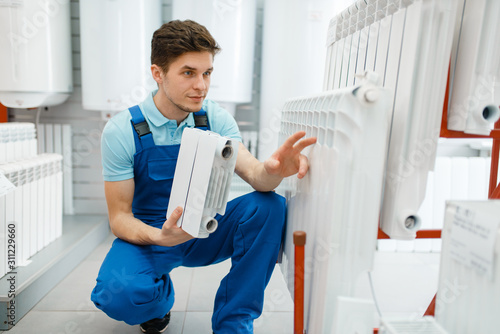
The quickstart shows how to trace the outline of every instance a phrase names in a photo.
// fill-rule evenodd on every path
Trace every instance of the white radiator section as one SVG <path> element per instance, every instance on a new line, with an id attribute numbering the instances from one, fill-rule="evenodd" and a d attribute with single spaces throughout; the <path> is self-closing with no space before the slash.
<path id="1" fill-rule="evenodd" d="M 217 229 L 218 223 L 214 218 L 217 213 L 224 215 L 238 152 L 239 142 L 219 135 L 213 132 L 190 128 L 186 128 L 183 132 L 180 149 L 174 176 L 167 214 L 167 219 L 178 206 L 183 207 L 183 212 L 177 223 L 182 229 L 194 237 L 205 238 Z"/>
<path id="2" fill-rule="evenodd" d="M 63 163 L 62 167 L 63 175 L 63 202 L 64 214 L 70 215 L 74 214 L 73 189 L 73 171 L 72 148 L 72 132 L 71 125 L 67 124 L 53 124 L 46 123 L 38 125 L 38 153 L 56 153 L 63 156 Z"/>
<path id="3" fill-rule="evenodd" d="M 37 154 L 36 133 L 34 123 L 14 122 L 10 122 L 8 123 L 0 123 L 0 164 L 8 163 L 17 160 L 29 158 L 34 156 Z"/>
<path id="4" fill-rule="evenodd" d="M 440 272 L 438 290 L 436 300 L 436 319 L 449 333 L 458 334 L 480 333 L 489 334 L 498 333 L 500 326 L 500 318 L 498 314 L 500 303 L 500 201 L 485 201 L 449 202 L 446 208 L 446 217 L 442 236 L 443 242 L 440 266 Z"/>
<path id="5" fill-rule="evenodd" d="M 283 107 L 280 137 L 281 144 L 290 135 L 300 130 L 306 131 L 306 137 L 317 137 L 318 143 L 304 151 L 310 162 L 309 173 L 301 181 L 295 176 L 287 178 L 280 188 L 288 200 L 287 227 L 281 268 L 289 289 L 293 293 L 294 248 L 292 241 L 293 231 L 306 230 L 307 236 L 305 268 L 305 327 L 308 333 L 333 333 L 333 316 L 336 312 L 337 297 L 343 296 L 352 297 L 353 288 L 359 276 L 372 268 L 375 248 L 388 134 L 387 118 L 390 111 L 391 92 L 367 82 L 358 86 L 326 92 L 316 95 L 288 101 Z"/>
<path id="6" fill-rule="evenodd" d="M 16 188 L 0 198 L 0 246 L 0 277 L 10 270 L 7 266 L 7 245 L 8 239 L 7 226 L 12 223 L 16 225 L 16 265 L 27 265 L 28 259 L 62 234 L 62 157 L 57 154 L 43 154 L 31 158 L 0 165 L 0 171 Z"/>
<path id="7" fill-rule="evenodd" d="M 499 117 L 500 95 L 500 20 L 500 2 L 496 0 L 460 0 L 455 29 L 450 70 L 450 95 L 448 115 L 448 129 L 483 135 L 488 135 Z"/>
<path id="8" fill-rule="evenodd" d="M 417 212 L 424 198 L 428 171 L 433 168 L 444 100 L 457 5 L 455 0 L 360 0 L 332 20 L 329 28 L 327 44 L 328 48 L 324 85 L 324 89 L 332 89 L 341 88 L 357 82 L 355 75 L 367 70 L 375 71 L 381 78 L 381 84 L 395 92 L 391 115 L 388 120 L 391 124 L 391 129 L 385 190 L 380 223 L 382 228 L 391 238 L 404 239 L 413 239 L 420 224 Z"/>
<path id="9" fill-rule="evenodd" d="M 425 198 L 417 214 L 421 219 L 421 229 L 442 229 L 445 214 L 445 202 L 449 200 L 486 200 L 488 197 L 488 191 L 491 159 L 488 157 L 441 157 L 437 156 L 434 171 L 430 172 L 427 182 Z M 441 239 L 387 240 L 378 240 L 378 250 L 383 251 L 414 252 L 439 252 L 441 249 Z"/>

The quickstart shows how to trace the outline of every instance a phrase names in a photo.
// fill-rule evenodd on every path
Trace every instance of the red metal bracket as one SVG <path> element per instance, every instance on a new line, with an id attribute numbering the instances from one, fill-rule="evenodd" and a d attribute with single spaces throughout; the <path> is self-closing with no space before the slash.
<path id="1" fill-rule="evenodd" d="M 489 199 L 500 199 L 500 186 L 498 183 L 498 170 L 500 155 L 500 138 L 493 137 L 492 151 L 491 156 L 490 181 L 489 186 L 489 191 L 488 195 Z M 500 131 L 500 121 L 495 122 L 494 131 Z"/>
<path id="2" fill-rule="evenodd" d="M 303 320 L 304 316 L 304 265 L 305 261 L 304 256 L 304 252 L 306 240 L 306 233 L 303 231 L 293 231 L 293 242 L 295 246 L 294 287 L 294 334 L 303 334 L 304 322 Z"/>
<path id="3" fill-rule="evenodd" d="M 432 229 L 428 230 L 420 230 L 416 232 L 416 239 L 424 239 L 441 238 L 441 230 L 437 229 Z M 378 233 L 378 239 L 390 239 L 390 237 L 384 232 L 379 228 Z"/>
<path id="4" fill-rule="evenodd" d="M 433 298 L 426 311 L 424 314 L 424 316 L 433 316 L 435 315 L 435 311 L 436 295 Z"/>
<path id="5" fill-rule="evenodd" d="M 0 104 L 0 123 L 9 121 L 8 120 L 7 106 L 6 108 L 4 105 Z"/>

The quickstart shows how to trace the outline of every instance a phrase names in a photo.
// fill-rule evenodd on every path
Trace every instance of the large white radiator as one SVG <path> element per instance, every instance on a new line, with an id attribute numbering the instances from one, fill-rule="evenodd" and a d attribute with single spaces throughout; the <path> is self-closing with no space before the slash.
<path id="1" fill-rule="evenodd" d="M 443 225 L 446 201 L 451 200 L 486 200 L 488 197 L 488 189 L 491 159 L 488 157 L 455 157 L 437 156 L 434 171 L 429 174 L 426 190 L 425 198 L 418 212 L 422 222 L 422 229 L 442 229 Z M 410 252 L 439 252 L 441 249 L 441 239 L 428 239 L 400 240 L 382 239 L 378 241 L 378 251 L 385 251 Z"/>
<path id="2" fill-rule="evenodd" d="M 70 215 L 74 214 L 73 191 L 73 158 L 72 129 L 70 124 L 58 124 L 44 123 L 38 125 L 38 134 L 37 138 L 38 144 L 38 153 L 56 153 L 63 156 L 63 163 L 62 167 L 63 175 L 63 208 L 64 214 Z"/>
<path id="3" fill-rule="evenodd" d="M 459 0 L 459 9 L 457 16 L 450 69 L 450 95 L 448 115 L 448 129 L 483 135 L 489 135 L 494 123 L 499 119 L 500 113 L 499 109 L 500 103 L 500 19 L 500 0 Z"/>
<path id="4" fill-rule="evenodd" d="M 62 234 L 62 157 L 57 154 L 43 154 L 31 158 L 0 165 L 0 171 L 16 188 L 0 197 L 0 276 L 11 270 L 7 266 L 7 246 L 11 233 L 7 233 L 9 225 L 15 224 L 16 265 L 24 265 L 28 263 L 28 259 Z"/>
<path id="5" fill-rule="evenodd" d="M 324 89 L 337 89 L 357 83 L 355 75 L 369 69 L 380 75 L 382 84 L 395 92 L 390 119 L 391 129 L 384 197 L 380 221 L 381 227 L 391 238 L 406 239 L 414 238 L 421 222 L 417 212 L 424 198 L 428 172 L 433 168 L 444 100 L 457 5 L 455 0 L 360 0 L 332 20 L 329 28 L 327 44 L 328 47 Z"/>
<path id="6" fill-rule="evenodd" d="M 441 255 L 439 283 L 436 299 L 436 319 L 449 333 L 458 334 L 480 333 L 485 334 L 498 333 L 500 326 L 500 318 L 498 314 L 500 307 L 500 201 L 477 201 L 449 202 L 446 208 L 446 216 L 442 236 L 443 242 Z"/>
<path id="7" fill-rule="evenodd" d="M 288 200 L 287 228 L 281 269 L 293 296 L 293 270 L 294 258 L 292 236 L 294 230 L 304 230 L 307 234 L 305 274 L 305 327 L 309 333 L 332 333 L 333 315 L 336 311 L 337 298 L 341 296 L 352 296 L 353 289 L 359 276 L 372 268 L 376 242 L 388 132 L 387 120 L 391 104 L 391 94 L 389 90 L 381 88 L 368 81 L 360 85 L 287 101 L 283 108 L 280 135 L 281 144 L 290 135 L 300 130 L 306 131 L 306 137 L 317 137 L 317 144 L 304 151 L 310 162 L 310 170 L 303 180 L 299 180 L 294 176 L 287 178 L 280 189 Z"/>

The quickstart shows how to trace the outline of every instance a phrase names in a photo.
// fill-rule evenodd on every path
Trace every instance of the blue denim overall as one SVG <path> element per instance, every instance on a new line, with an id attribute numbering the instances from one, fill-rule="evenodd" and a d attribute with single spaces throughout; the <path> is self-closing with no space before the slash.
<path id="1" fill-rule="evenodd" d="M 278 254 L 285 218 L 285 199 L 272 192 L 254 192 L 235 199 L 229 202 L 224 216 L 217 215 L 218 229 L 206 239 L 194 239 L 173 247 L 150 245 L 135 245 L 116 238 L 101 267 L 91 297 L 96 306 L 112 318 L 123 321 L 131 325 L 139 324 L 155 318 L 162 318 L 174 305 L 174 288 L 168 272 L 179 266 L 193 267 L 210 265 L 231 258 L 231 269 L 221 282 L 216 295 L 212 320 L 212 330 L 216 333 L 253 333 L 253 320 L 260 316 L 263 306 L 264 290 L 271 276 Z M 134 131 L 136 150 L 134 158 L 134 173 L 135 189 L 132 210 L 135 217 L 152 226 L 161 228 L 164 223 L 180 145 L 155 146 L 151 133 L 139 135 Z M 130 109 L 134 128 L 146 121 L 138 106 Z"/>

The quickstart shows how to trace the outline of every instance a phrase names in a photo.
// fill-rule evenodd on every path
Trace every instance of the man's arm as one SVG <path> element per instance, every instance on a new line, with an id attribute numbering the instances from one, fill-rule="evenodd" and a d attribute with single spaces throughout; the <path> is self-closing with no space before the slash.
<path id="1" fill-rule="evenodd" d="M 105 194 L 108 207 L 108 212 L 111 231 L 117 237 L 133 244 L 146 245 L 175 246 L 193 238 L 176 225 L 176 224 L 182 213 L 182 208 L 178 207 L 166 221 L 161 229 L 150 226 L 135 218 L 132 212 L 132 204 L 135 186 L 134 178 L 121 181 L 105 181 Z"/>
<path id="2" fill-rule="evenodd" d="M 257 191 L 270 191 L 276 188 L 281 182 L 284 177 L 287 177 L 298 173 L 299 180 L 304 177 L 308 170 L 308 159 L 300 152 L 306 147 L 316 143 L 315 137 L 299 140 L 306 135 L 304 131 L 300 131 L 290 136 L 270 157 L 270 158 L 263 162 L 258 161 L 240 142 L 235 170 L 237 174 Z"/>

